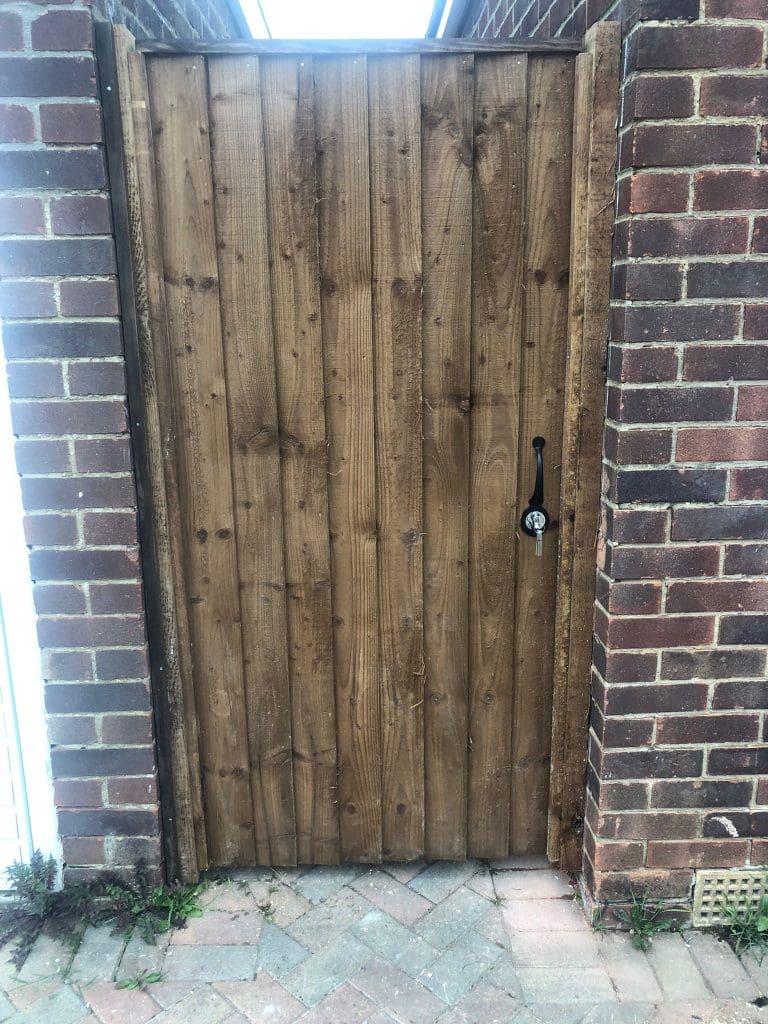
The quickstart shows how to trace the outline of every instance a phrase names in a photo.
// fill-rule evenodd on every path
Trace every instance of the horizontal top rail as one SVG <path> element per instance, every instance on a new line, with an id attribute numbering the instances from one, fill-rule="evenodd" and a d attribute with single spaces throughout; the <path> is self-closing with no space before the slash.
<path id="1" fill-rule="evenodd" d="M 516 41 L 511 40 L 456 39 L 328 40 L 253 40 L 221 41 L 177 40 L 149 40 L 137 42 L 137 50 L 149 54 L 181 55 L 186 54 L 217 55 L 290 55 L 295 54 L 320 55 L 438 53 L 495 53 L 564 54 L 581 52 L 584 48 L 581 39 L 556 39 Z"/>

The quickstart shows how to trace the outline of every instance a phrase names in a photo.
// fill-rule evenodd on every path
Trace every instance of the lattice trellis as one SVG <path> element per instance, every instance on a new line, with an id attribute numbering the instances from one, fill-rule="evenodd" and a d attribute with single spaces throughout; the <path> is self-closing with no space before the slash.
<path id="1" fill-rule="evenodd" d="M 695 927 L 707 927 L 725 923 L 727 919 L 723 908 L 727 905 L 744 912 L 757 908 L 763 896 L 768 894 L 768 869 L 697 870 L 694 888 L 693 911 L 693 918 L 692 922 Z"/>

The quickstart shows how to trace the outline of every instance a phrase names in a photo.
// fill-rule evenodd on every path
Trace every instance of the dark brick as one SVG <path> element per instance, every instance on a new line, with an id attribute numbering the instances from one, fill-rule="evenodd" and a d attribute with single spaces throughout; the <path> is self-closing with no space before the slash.
<path id="1" fill-rule="evenodd" d="M 7 359 L 102 357 L 116 356 L 122 354 L 122 342 L 119 324 L 106 322 L 98 323 L 63 322 L 59 323 L 5 323 L 3 330 L 3 341 Z"/>
<path id="2" fill-rule="evenodd" d="M 694 210 L 733 210 L 762 208 L 768 205 L 768 171 L 756 169 L 752 170 L 710 170 L 698 172 L 694 176 Z"/>
<path id="3" fill-rule="evenodd" d="M 602 783 L 600 787 L 600 807 L 609 810 L 635 810 L 647 807 L 648 803 L 648 785 L 641 783 Z"/>
<path id="4" fill-rule="evenodd" d="M 158 831 L 158 818 L 155 812 L 146 811 L 103 809 L 104 810 L 60 811 L 58 817 L 60 835 L 67 836 L 118 835 L 151 835 Z"/>
<path id="5" fill-rule="evenodd" d="M 609 348 L 608 379 L 624 383 L 652 383 L 673 380 L 677 377 L 678 358 L 676 349 L 670 346 L 641 347 L 637 346 L 628 347 L 613 345 Z"/>
<path id="6" fill-rule="evenodd" d="M 606 523 L 606 535 L 613 541 L 619 544 L 657 544 L 662 542 L 666 539 L 669 516 L 667 510 L 642 510 L 614 509 Z"/>
<path id="7" fill-rule="evenodd" d="M 597 591 L 597 597 L 610 614 L 656 614 L 660 612 L 662 595 L 661 584 L 656 582 L 641 582 L 613 583 L 604 575 L 600 573 Z"/>
<path id="8" fill-rule="evenodd" d="M 672 430 L 617 430 L 607 424 L 605 431 L 605 440 L 604 449 L 606 458 L 623 466 L 635 464 L 664 464 L 671 461 L 672 443 Z"/>
<path id="9" fill-rule="evenodd" d="M 95 744 L 97 740 L 96 726 L 94 717 L 89 715 L 63 715 L 61 716 L 49 716 L 47 721 L 49 740 L 54 746 L 65 746 Z"/>
<path id="10" fill-rule="evenodd" d="M 763 216 L 755 218 L 751 250 L 753 253 L 764 254 L 768 253 L 768 217 Z"/>
<path id="11" fill-rule="evenodd" d="M 12 408 L 12 420 L 14 432 L 18 434 L 114 434 L 126 431 L 126 415 L 124 401 L 106 399 L 102 401 L 68 400 L 57 402 L 35 403 L 17 401 Z"/>
<path id="12" fill-rule="evenodd" d="M 103 138 L 101 112 L 99 104 L 57 104 L 42 104 L 40 108 L 41 136 L 43 142 L 51 144 L 93 144 L 101 142 Z"/>
<path id="13" fill-rule="evenodd" d="M 724 574 L 743 575 L 768 575 L 768 544 L 744 544 L 740 545 L 727 545 L 725 554 L 724 569 Z"/>
<path id="14" fill-rule="evenodd" d="M 618 779 L 686 778 L 697 777 L 701 774 L 704 754 L 700 751 L 680 749 L 682 750 L 652 750 L 606 751 L 603 758 L 603 777 L 608 780 Z"/>
<path id="15" fill-rule="evenodd" d="M 608 683 L 641 682 L 649 681 L 656 678 L 657 658 L 655 654 L 643 654 L 611 651 L 607 653 L 600 642 L 595 641 L 595 663 Z"/>
<path id="16" fill-rule="evenodd" d="M 29 108 L 18 104 L 8 103 L 10 104 L 0 104 L 0 142 L 9 143 L 28 143 L 35 141 L 35 129 L 33 113 Z"/>
<path id="17" fill-rule="evenodd" d="M 625 121 L 633 118 L 642 119 L 684 118 L 692 116 L 694 112 L 694 91 L 692 76 L 639 76 L 631 80 L 625 89 L 623 110 Z"/>
<path id="18" fill-rule="evenodd" d="M 693 421 L 718 421 L 730 418 L 733 402 L 733 390 L 729 388 L 682 388 L 674 385 L 667 387 L 635 389 L 628 387 L 610 389 L 608 401 L 608 413 L 610 417 L 625 423 L 650 423 Z"/>
<path id="19" fill-rule="evenodd" d="M 138 569 L 138 556 L 136 551 L 114 550 L 93 550 L 83 549 L 71 550 L 49 549 L 35 549 L 30 554 L 30 567 L 33 580 L 60 580 L 133 579 L 137 577 Z"/>
<path id="20" fill-rule="evenodd" d="M 703 828 L 703 836 L 709 838 L 726 838 L 733 837 L 735 829 L 736 834 L 742 836 L 750 834 L 749 827 L 749 814 L 745 812 L 730 812 L 726 815 L 722 814 L 710 814 L 705 817 Z"/>
<path id="21" fill-rule="evenodd" d="M 157 786 L 154 778 L 145 776 L 136 778 L 119 778 L 107 780 L 108 802 L 112 805 L 141 805 L 154 804 L 157 799 Z"/>
<path id="22" fill-rule="evenodd" d="M 113 279 L 106 281 L 63 281 L 60 286 L 60 305 L 62 316 L 116 316 L 119 312 L 119 307 L 116 283 Z"/>
<path id="23" fill-rule="evenodd" d="M 53 286 L 50 282 L 5 280 L 0 283 L 0 314 L 6 318 L 44 317 L 56 315 L 56 306 Z"/>
<path id="24" fill-rule="evenodd" d="M 70 464 L 69 447 L 66 441 L 40 440 L 24 440 L 16 443 L 15 449 L 17 469 L 21 474 L 50 473 L 68 473 L 71 468 Z"/>
<path id="25" fill-rule="evenodd" d="M 110 682 L 105 684 L 97 683 L 83 683 L 49 684 L 45 690 L 45 702 L 47 711 L 51 714 L 60 713 L 94 713 L 110 711 L 146 711 L 151 707 L 149 693 L 147 685 L 139 682 L 131 683 Z M 126 651 L 125 656 L 132 652 Z M 98 652 L 104 654 L 110 652 Z"/>
<path id="26" fill-rule="evenodd" d="M 768 474 L 764 468 L 744 468 L 732 470 L 729 492 L 729 498 L 734 501 L 751 500 L 768 501 Z"/>
<path id="27" fill-rule="evenodd" d="M 92 57 L 36 57 L 31 59 L 22 57 L 0 57 L 0 95 L 17 97 L 82 96 L 97 96 L 97 89 L 95 65 Z"/>
<path id="28" fill-rule="evenodd" d="M 636 469 L 619 469 L 616 475 L 615 500 L 619 503 L 652 503 L 721 502 L 725 499 L 726 474 L 725 470 L 665 469 L 644 470 Z M 686 539 L 676 537 L 673 533 L 673 539 Z M 706 537 L 699 537 L 695 539 L 709 539 Z"/>
<path id="29" fill-rule="evenodd" d="M 104 837 L 90 836 L 81 838 L 73 837 L 65 837 L 62 841 L 62 849 L 65 863 L 72 862 L 76 864 L 103 865 L 105 861 L 104 846 Z"/>
<path id="30" fill-rule="evenodd" d="M 29 362 L 13 361 L 8 363 L 8 391 L 12 399 L 59 397 L 64 396 L 64 387 L 62 367 L 59 362 Z"/>
<path id="31" fill-rule="evenodd" d="M 130 471 L 131 465 L 130 447 L 127 437 L 81 440 L 75 441 L 75 465 L 78 472 L 93 473 L 109 473 Z"/>
<path id="32" fill-rule="evenodd" d="M 754 297 L 763 297 L 768 289 L 768 265 L 764 262 L 752 261 L 742 258 L 738 262 L 712 263 L 695 263 L 690 266 L 688 276 L 688 293 L 691 298 Z"/>
<path id="33" fill-rule="evenodd" d="M 72 585 L 65 584 L 59 585 L 38 585 L 34 587 L 33 592 L 35 608 L 38 614 L 80 614 L 86 612 L 86 601 L 82 588 Z"/>
<path id="34" fill-rule="evenodd" d="M 726 742 L 753 742 L 758 740 L 758 716 L 754 715 L 750 716 L 741 714 L 718 715 L 707 712 L 699 715 L 680 715 L 658 718 L 657 723 L 657 734 L 656 743 L 662 745 L 697 744 L 714 744 Z"/>
<path id="35" fill-rule="evenodd" d="M 707 0 L 706 10 L 707 18 L 748 19 L 763 19 L 768 18 L 768 0 Z"/>
<path id="36" fill-rule="evenodd" d="M 43 510 L 116 507 L 127 508 L 135 505 L 135 495 L 132 476 L 126 475 L 122 477 L 103 477 L 89 476 L 66 479 L 62 478 L 26 478 L 22 480 L 22 490 L 25 508 L 30 511 L 39 509 Z"/>
<path id="37" fill-rule="evenodd" d="M 90 50 L 93 46 L 92 18 L 89 11 L 57 10 L 50 10 L 31 21 L 31 35 L 32 45 L 35 50 L 53 51 Z"/>
<path id="38" fill-rule="evenodd" d="M 702 115 L 729 116 L 759 116 L 768 115 L 768 80 L 765 76 L 743 75 L 715 75 L 704 77 L 701 82 L 700 111 Z"/>
<path id="39" fill-rule="evenodd" d="M 724 67 L 762 67 L 762 32 L 757 26 L 738 26 L 692 25 L 688 26 L 639 27 L 630 37 L 628 43 L 627 64 L 628 70 L 649 69 L 686 69 Z"/>
<path id="40" fill-rule="evenodd" d="M 122 584 L 98 584 L 91 583 L 90 590 L 92 609 L 95 614 L 139 614 L 143 611 L 142 590 L 140 583 Z"/>
<path id="41" fill-rule="evenodd" d="M 748 340 L 768 340 L 768 305 L 752 305 L 746 304 L 744 308 L 745 310 L 744 325 L 744 337 Z"/>
<path id="42" fill-rule="evenodd" d="M 96 780 L 54 780 L 55 802 L 57 808 L 93 808 L 102 806 L 102 787 L 100 782 Z"/>
<path id="43" fill-rule="evenodd" d="M 96 675 L 100 680 L 109 681 L 120 679 L 142 679 L 147 676 L 149 669 L 146 652 L 142 650 L 129 650 L 122 649 L 109 651 L 96 651 Z M 113 705 L 110 709 L 131 710 L 147 706 L 146 700 L 145 703 L 135 703 L 130 706 Z"/>
<path id="44" fill-rule="evenodd" d="M 111 219 L 108 198 L 102 195 L 95 196 L 65 196 L 51 201 L 51 224 L 54 234 L 73 235 L 108 234 L 111 230 Z"/>
<path id="45" fill-rule="evenodd" d="M 43 652 L 42 665 L 43 676 L 47 680 L 87 680 L 93 678 L 92 658 L 90 653 L 85 651 L 62 651 L 51 650 Z M 47 695 L 51 688 L 50 684 L 46 689 L 46 705 L 51 712 L 69 710 L 65 707 L 48 707 Z M 70 684 L 66 689 L 72 689 Z"/>
<path id="46" fill-rule="evenodd" d="M 613 297 L 617 299 L 638 301 L 655 299 L 675 301 L 681 298 L 682 292 L 683 270 L 681 264 L 620 264 L 614 267 L 612 289 Z"/>
<path id="47" fill-rule="evenodd" d="M 714 749 L 709 752 L 708 759 L 708 774 L 737 775 L 768 774 L 768 747 L 763 746 L 759 748 L 747 748 L 739 747 Z"/>
<path id="48" fill-rule="evenodd" d="M 0 198 L 0 235 L 41 235 L 45 233 L 45 223 L 42 200 L 36 197 L 4 196 Z"/>
<path id="49" fill-rule="evenodd" d="M 739 308 L 735 305 L 679 305 L 674 306 L 634 307 L 620 308 L 612 311 L 612 341 L 643 342 L 641 343 L 690 341 L 697 340 L 724 340 L 733 338 L 739 330 Z"/>
<path id="50" fill-rule="evenodd" d="M 745 124 L 694 125 L 684 124 L 647 125 L 641 123 L 632 128 L 621 139 L 620 168 L 669 167 L 680 167 L 719 164 L 740 164 L 753 162 L 756 147 L 757 131 L 753 125 Z"/>
<path id="51" fill-rule="evenodd" d="M 688 814 L 673 812 L 642 813 L 602 814 L 599 820 L 600 836 L 610 839 L 663 839 L 686 838 L 695 833 L 700 819 L 699 814 L 694 813 Z"/>
<path id="52" fill-rule="evenodd" d="M 647 746 L 652 742 L 654 727 L 654 718 L 605 718 L 602 733 L 602 740 L 605 747 L 611 749 L 642 746 Z"/>
<path id="53" fill-rule="evenodd" d="M 714 634 L 714 619 L 709 616 L 682 616 L 660 615 L 639 617 L 611 617 L 607 627 L 606 646 L 625 650 L 664 647 L 678 647 L 704 645 L 712 642 Z M 595 619 L 599 621 L 599 614 Z"/>
<path id="54" fill-rule="evenodd" d="M 705 808 L 726 807 L 748 807 L 751 801 L 752 782 L 739 782 L 694 780 L 696 781 L 665 781 L 655 782 L 652 787 L 651 805 L 655 807 Z"/>
<path id="55" fill-rule="evenodd" d="M 747 251 L 749 231 L 749 223 L 746 217 L 714 218 L 694 218 L 675 218 L 635 220 L 630 224 L 627 255 L 631 257 L 677 257 L 689 255 L 737 254 Z M 713 297 L 735 294 L 730 292 L 716 292 Z M 691 274 L 700 264 L 692 264 L 689 271 L 689 283 Z M 695 292 L 689 291 L 689 297 L 702 297 Z"/>
<path id="56" fill-rule="evenodd" d="M 39 617 L 37 625 L 38 638 L 41 646 L 52 647 L 130 646 L 143 643 L 145 639 L 143 618 L 136 616 L 82 616 L 65 618 L 61 616 L 55 618 Z"/>
<path id="57" fill-rule="evenodd" d="M 668 683 L 660 685 L 654 684 L 613 686 L 608 688 L 605 709 L 606 714 L 618 716 L 633 714 L 653 715 L 663 712 L 685 712 L 700 711 L 706 708 L 709 689 L 706 684 Z"/>
<path id="58" fill-rule="evenodd" d="M 719 564 L 719 549 L 715 546 L 685 546 L 649 545 L 637 547 L 623 546 L 612 551 L 610 562 L 610 573 L 616 580 L 631 579 L 661 579 L 669 577 L 703 577 L 716 575 Z"/>
<path id="59" fill-rule="evenodd" d="M 673 509 L 673 515 L 671 533 L 673 540 L 745 540 L 768 539 L 768 519 L 763 508 L 752 506 L 733 506 L 716 508 L 689 508 Z"/>
<path id="60" fill-rule="evenodd" d="M 33 240 L 0 241 L 0 274 L 7 276 L 68 276 L 113 274 L 115 270 L 114 247 L 111 239 Z M 49 154 L 56 157 L 60 154 Z"/>
<path id="61" fill-rule="evenodd" d="M 701 345 L 686 347 L 684 354 L 683 369 L 684 380 L 763 380 L 768 372 L 768 345 L 733 344 L 705 346 Z"/>
<path id="62" fill-rule="evenodd" d="M 27 544 L 59 545 L 74 544 L 78 538 L 77 522 L 74 515 L 37 515 L 25 515 L 24 524 L 25 536 Z"/>
<path id="63" fill-rule="evenodd" d="M 749 387 L 740 387 L 738 396 L 737 413 L 736 419 L 740 421 L 759 420 L 768 420 L 768 385 Z"/>
<path id="64" fill-rule="evenodd" d="M 756 651 L 715 649 L 708 651 L 666 651 L 662 653 L 660 678 L 672 680 L 705 679 L 719 679 L 744 676 L 761 676 L 765 669 L 765 655 Z"/>
<path id="65" fill-rule="evenodd" d="M 152 748 L 148 746 L 123 748 L 68 750 L 54 749 L 51 753 L 51 766 L 54 777 L 114 777 L 118 775 L 134 775 L 154 772 L 154 760 Z"/>
<path id="66" fill-rule="evenodd" d="M 96 545 L 136 544 L 138 535 L 136 516 L 135 512 L 105 513 L 85 513 L 83 517 L 83 525 L 84 539 L 87 544 Z"/>
<path id="67" fill-rule="evenodd" d="M 123 362 L 97 362 L 92 361 L 85 363 L 74 363 L 70 365 L 68 376 L 71 395 L 113 395 L 124 396 L 126 387 L 124 366 Z"/>
<path id="68" fill-rule="evenodd" d="M 149 713 L 140 715 L 133 714 L 113 715 L 105 715 L 102 721 L 102 743 L 152 744 L 152 720 Z"/>
<path id="69" fill-rule="evenodd" d="M 762 710 L 768 708 L 768 688 L 763 679 L 759 682 L 743 681 L 736 681 L 718 682 L 714 689 L 712 707 L 717 710 L 736 709 Z"/>
<path id="70" fill-rule="evenodd" d="M 724 615 L 720 620 L 719 642 L 726 644 L 768 645 L 768 615 L 764 614 L 760 615 L 745 614 L 747 615 Z"/>
<path id="71" fill-rule="evenodd" d="M 22 50 L 24 45 L 23 36 L 23 25 L 21 17 L 18 13 L 8 11 L 0 13 L 0 50 L 7 51 L 15 51 Z"/>

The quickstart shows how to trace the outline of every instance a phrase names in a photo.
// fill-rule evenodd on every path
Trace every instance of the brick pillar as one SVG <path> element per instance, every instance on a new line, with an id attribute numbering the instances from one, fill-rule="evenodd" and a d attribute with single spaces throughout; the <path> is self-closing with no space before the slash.
<path id="1" fill-rule="evenodd" d="M 78 4 L 52 7 L 24 4 L 6 6 L 0 14 L 0 91 L 0 167 L 0 303 L 27 530 L 41 648 L 60 831 L 69 875 L 87 873 L 102 865 L 129 866 L 141 855 L 157 869 L 160 852 L 151 708 L 137 541 L 135 494 L 126 417 L 124 372 L 110 215 L 90 9 Z"/>

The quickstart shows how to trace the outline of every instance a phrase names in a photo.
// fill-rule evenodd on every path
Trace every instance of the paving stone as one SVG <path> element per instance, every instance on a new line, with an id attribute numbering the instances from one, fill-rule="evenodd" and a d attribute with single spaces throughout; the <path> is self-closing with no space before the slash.
<path id="1" fill-rule="evenodd" d="M 760 956 L 759 952 L 755 950 L 748 950 L 740 956 L 742 965 L 760 991 L 761 995 L 768 996 L 768 955 Z"/>
<path id="2" fill-rule="evenodd" d="M 767 1019 L 765 1012 L 742 1001 L 729 1000 L 716 1002 L 706 1001 L 669 1003 L 657 1008 L 650 1019 L 649 1024 L 712 1024 L 763 1024 Z"/>
<path id="3" fill-rule="evenodd" d="M 398 1024 L 398 1022 L 390 1015 L 383 1011 L 378 1011 L 365 1022 L 365 1024 Z"/>
<path id="4" fill-rule="evenodd" d="M 40 935 L 36 941 L 27 959 L 16 976 L 17 982 L 26 983 L 53 980 L 63 976 L 67 971 L 73 959 L 75 950 L 72 945 L 55 940 L 45 935 Z"/>
<path id="5" fill-rule="evenodd" d="M 112 933 L 110 926 L 87 928 L 73 960 L 69 976 L 70 980 L 82 984 L 109 981 L 113 979 L 127 942 L 125 935 Z"/>
<path id="6" fill-rule="evenodd" d="M 411 862 L 397 862 L 385 863 L 381 865 L 382 869 L 403 884 L 406 884 L 427 867 L 427 862 L 420 860 Z"/>
<path id="7" fill-rule="evenodd" d="M 426 914 L 433 906 L 427 899 L 402 884 L 386 873 L 378 869 L 371 869 L 352 882 L 352 888 L 365 897 L 368 901 L 404 924 L 411 925 Z"/>
<path id="8" fill-rule="evenodd" d="M 64 983 L 61 975 L 44 981 L 14 984 L 7 989 L 6 993 L 17 1010 L 25 1011 L 34 1003 L 54 993 Z"/>
<path id="9" fill-rule="evenodd" d="M 84 1002 L 74 990 L 66 984 L 62 984 L 51 994 L 42 999 L 36 1001 L 24 1011 L 8 1019 L 13 1024 L 79 1024 L 90 1014 Z"/>
<path id="10" fill-rule="evenodd" d="M 264 919 L 260 912 L 239 912 L 235 913 L 215 910 L 206 910 L 201 917 L 187 919 L 185 927 L 174 930 L 171 940 L 171 946 L 202 945 L 258 945 Z"/>
<path id="11" fill-rule="evenodd" d="M 0 992 L 0 1022 L 4 1022 L 16 1012 L 16 1008 L 4 993 Z"/>
<path id="12" fill-rule="evenodd" d="M 284 931 L 275 925 L 267 923 L 262 932 L 258 955 L 258 969 L 265 971 L 274 978 L 279 978 L 291 971 L 307 958 L 311 954 Z"/>
<path id="13" fill-rule="evenodd" d="M 364 942 L 379 956 L 391 962 L 411 977 L 415 977 L 425 968 L 436 960 L 438 952 L 412 931 L 382 911 L 374 909 L 364 916 L 354 928 L 354 934 Z"/>
<path id="14" fill-rule="evenodd" d="M 481 868 L 480 861 L 472 860 L 462 862 L 440 861 L 432 863 L 409 883 L 409 888 L 416 891 L 434 903 L 440 902 L 465 883 Z"/>
<path id="15" fill-rule="evenodd" d="M 619 999 L 628 1002 L 648 1001 L 653 1002 L 662 1001 L 663 994 L 648 960 L 643 952 L 633 948 L 630 935 L 620 932 L 609 932 L 602 935 L 599 946 L 601 958 L 607 969 Z"/>
<path id="16" fill-rule="evenodd" d="M 646 1024 L 656 1009 L 652 1003 L 639 1003 L 618 1003 L 601 1004 L 590 1009 L 582 1019 L 581 1024 Z"/>
<path id="17" fill-rule="evenodd" d="M 696 964 L 682 936 L 678 934 L 658 934 L 654 938 L 646 955 L 660 984 L 664 999 L 673 1000 L 695 1000 L 711 998 L 711 993 Z"/>
<path id="18" fill-rule="evenodd" d="M 192 992 L 183 999 L 162 1012 L 154 1018 L 152 1024 L 219 1024 L 232 1014 L 232 1005 L 226 1000 L 211 986 L 204 986 L 201 990 Z M 225 947 L 230 950 L 237 947 Z"/>
<path id="19" fill-rule="evenodd" d="M 475 928 L 478 932 L 497 944 L 502 948 L 508 948 L 510 936 L 506 929 L 498 906 L 492 906 L 490 910 L 478 921 Z"/>
<path id="20" fill-rule="evenodd" d="M 743 999 L 751 1001 L 760 995 L 756 985 L 730 947 L 713 935 L 703 932 L 692 932 L 687 943 L 690 952 L 713 993 L 720 999 Z"/>
<path id="21" fill-rule="evenodd" d="M 551 869 L 547 870 L 513 871 L 499 872 L 494 878 L 495 892 L 506 901 L 536 899 L 553 899 L 573 896 L 574 890 L 569 878 L 566 874 Z"/>
<path id="22" fill-rule="evenodd" d="M 461 1013 L 466 1024 L 507 1024 L 512 1021 L 517 1021 L 521 1005 L 517 999 L 485 980 L 476 985 L 457 1005 L 456 1009 Z"/>
<path id="23" fill-rule="evenodd" d="M 470 990 L 493 965 L 501 954 L 500 948 L 475 932 L 471 931 L 465 933 L 429 967 L 423 971 L 418 980 L 446 1003 L 454 1004 Z"/>
<path id="24" fill-rule="evenodd" d="M 289 991 L 308 1006 L 314 1006 L 372 958 L 372 953 L 369 947 L 354 936 L 348 934 L 340 937 L 328 948 L 309 957 L 289 974 L 283 978 L 282 982 Z"/>
<path id="25" fill-rule="evenodd" d="M 498 959 L 484 980 L 505 992 L 516 1000 L 522 1001 L 522 991 L 516 968 L 506 953 Z"/>
<path id="26" fill-rule="evenodd" d="M 185 981 L 169 981 L 165 980 L 152 984 L 152 998 L 165 1010 L 195 993 L 203 994 L 206 989 L 205 983 Z"/>
<path id="27" fill-rule="evenodd" d="M 300 1018 L 300 1024 L 356 1024 L 369 1023 L 372 1015 L 376 1014 L 376 1007 L 365 995 L 350 984 L 345 982 Z"/>
<path id="28" fill-rule="evenodd" d="M 524 968 L 520 967 L 517 972 L 525 1002 L 530 1005 L 537 1003 L 584 1003 L 611 1002 L 615 997 L 611 982 L 606 971 L 601 967 L 546 967 Z"/>
<path id="29" fill-rule="evenodd" d="M 500 899 L 497 894 L 494 884 L 494 877 L 485 865 L 482 865 L 478 871 L 466 881 L 466 886 L 491 902 Z"/>
<path id="30" fill-rule="evenodd" d="M 443 949 L 455 942 L 461 934 L 481 919 L 488 911 L 489 903 L 476 893 L 466 887 L 462 887 L 438 905 L 416 924 L 416 930 L 422 938 L 435 948 Z"/>
<path id="31" fill-rule="evenodd" d="M 574 900 L 566 899 L 557 900 L 553 899 L 537 900 L 512 900 L 501 906 L 501 915 L 506 928 L 512 933 L 519 931 L 576 931 L 587 932 L 591 931 L 581 910 Z"/>
<path id="32" fill-rule="evenodd" d="M 290 1024 L 306 1011 L 306 1007 L 296 999 L 277 981 L 262 973 L 254 981 L 218 982 L 215 989 L 226 997 L 230 1002 L 250 1020 L 272 1024 Z"/>
<path id="33" fill-rule="evenodd" d="M 303 946 L 313 951 L 320 951 L 340 933 L 349 929 L 370 911 L 370 904 L 362 895 L 346 887 L 331 895 L 327 900 L 313 907 L 287 927 L 286 931 Z"/>
<path id="34" fill-rule="evenodd" d="M 581 931 L 562 931 L 542 932 L 510 932 L 508 942 L 511 959 L 518 966 L 542 967 L 571 966 L 599 966 L 598 939 L 593 933 Z"/>
<path id="35" fill-rule="evenodd" d="M 119 963 L 115 976 L 117 980 L 133 977 L 142 972 L 161 971 L 166 951 L 170 941 L 170 933 L 158 936 L 155 944 L 145 942 L 136 929 L 129 939 Z"/>
<path id="36" fill-rule="evenodd" d="M 352 983 L 373 1001 L 383 1007 L 399 1021 L 403 1024 L 432 1024 L 445 1008 L 445 1004 L 419 983 L 411 979 L 392 965 L 382 960 L 374 960 L 369 963 L 352 978 Z"/>
<path id="37" fill-rule="evenodd" d="M 535 855 L 533 856 L 520 856 L 498 859 L 492 859 L 489 863 L 491 871 L 513 871 L 544 870 L 549 867 L 549 863 L 545 855 Z"/>
<path id="38" fill-rule="evenodd" d="M 83 997 L 98 1018 L 106 1024 L 146 1024 L 162 1009 L 148 993 L 140 989 L 118 989 L 112 981 L 85 986 L 82 990 Z"/>
<path id="39" fill-rule="evenodd" d="M 264 913 L 265 919 L 281 927 L 286 927 L 298 919 L 312 908 L 312 903 L 282 883 L 270 882 L 263 887 L 263 896 L 255 895 L 255 899 L 260 907 L 269 909 Z"/>
<path id="40" fill-rule="evenodd" d="M 584 1016 L 593 1006 L 575 1003 L 568 1004 L 560 1003 L 536 1003 L 526 1008 L 531 1015 L 530 1022 L 538 1024 L 580 1024 Z M 522 1012 L 520 1017 L 514 1019 L 514 1024 L 529 1024 L 529 1018 Z"/>
<path id="41" fill-rule="evenodd" d="M 255 879 L 250 883 L 244 880 L 239 881 L 229 880 L 224 881 L 210 887 L 201 894 L 199 901 L 200 906 L 206 909 L 233 913 L 252 912 L 256 909 L 252 886 L 259 892 L 262 886 L 268 886 L 270 882 L 275 880 L 271 873 L 262 878 Z"/>
<path id="42" fill-rule="evenodd" d="M 256 972 L 257 947 L 246 945 L 201 945 L 197 946 L 171 946 L 166 957 L 164 971 L 169 980 L 181 980 L 213 982 L 223 980 L 252 980 Z"/>
<path id="43" fill-rule="evenodd" d="M 345 885 L 351 884 L 365 869 L 358 865 L 344 865 L 340 866 L 320 866 L 312 868 L 309 872 L 297 878 L 292 884 L 294 889 L 312 903 L 318 903 L 326 899 Z"/>
<path id="44" fill-rule="evenodd" d="M 237 1011 L 224 1019 L 220 1024 L 252 1024 L 252 1021 L 243 1014 Z"/>

